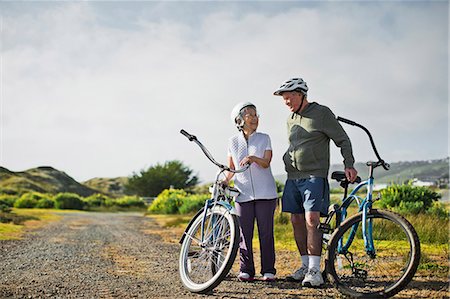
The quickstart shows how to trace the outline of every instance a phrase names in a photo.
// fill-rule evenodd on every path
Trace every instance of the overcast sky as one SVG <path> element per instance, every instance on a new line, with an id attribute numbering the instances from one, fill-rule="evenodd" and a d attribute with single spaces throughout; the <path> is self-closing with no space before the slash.
<path id="1" fill-rule="evenodd" d="M 337 115 L 355 120 L 370 129 L 380 152 L 387 162 L 436 159 L 448 156 L 449 127 L 448 83 L 449 7 L 447 1 L 319 2 L 187 2 L 1 2 L 1 98 L 0 165 L 15 172 L 46 165 L 64 171 L 80 182 L 95 177 L 127 176 L 158 163 L 178 159 L 194 170 L 204 183 L 212 180 L 216 170 L 195 145 L 178 133 L 182 128 L 195 135 L 209 148 L 217 160 L 225 162 L 228 138 L 237 132 L 230 120 L 230 113 L 236 102 L 249 101 L 255 103 L 261 116 L 259 130 L 271 136 L 274 153 L 272 167 L 274 175 L 285 173 L 281 156 L 287 148 L 286 118 L 290 114 L 281 99 L 271 94 L 287 78 L 302 76 L 310 88 L 309 99 L 331 108 Z M 368 140 L 362 131 L 344 125 L 352 141 L 356 161 L 364 162 L 374 158 Z M 333 144 L 332 163 L 342 163 L 342 158 Z"/>

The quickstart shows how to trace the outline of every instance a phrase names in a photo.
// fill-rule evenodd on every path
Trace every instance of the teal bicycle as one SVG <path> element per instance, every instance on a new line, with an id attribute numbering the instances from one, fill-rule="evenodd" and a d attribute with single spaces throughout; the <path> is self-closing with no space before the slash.
<path id="1" fill-rule="evenodd" d="M 324 272 L 335 286 L 345 295 L 358 298 L 383 298 L 393 296 L 402 290 L 412 279 L 418 267 L 420 259 L 420 244 L 418 236 L 413 226 L 402 216 L 391 211 L 376 209 L 372 205 L 381 197 L 373 198 L 374 180 L 374 169 L 380 166 L 389 171 L 390 166 L 379 155 L 370 132 L 363 126 L 353 121 L 339 117 L 339 121 L 362 129 L 367 133 L 378 162 L 366 162 L 369 172 L 368 179 L 363 181 L 358 177 L 356 181 L 357 185 L 349 195 L 347 195 L 350 182 L 346 179 L 344 172 L 334 172 L 331 177 L 339 182 L 344 189 L 344 197 L 341 205 L 330 205 L 329 214 L 326 219 L 319 227 L 324 233 L 324 245 L 326 250 Z M 356 201 L 358 205 L 358 213 L 346 219 L 348 206 Z M 366 196 L 361 199 L 357 194 L 363 187 L 367 188 Z M 332 233 L 329 240 L 325 237 Z"/>
<path id="2" fill-rule="evenodd" d="M 196 215 L 192 218 L 180 240 L 181 246 L 179 260 L 179 272 L 182 283 L 189 291 L 196 293 L 207 293 L 219 285 L 229 272 L 235 260 L 239 245 L 240 229 L 239 219 L 234 208 L 231 204 L 235 197 L 239 195 L 239 191 L 235 188 L 230 187 L 221 183 L 220 177 L 225 171 L 235 173 L 240 173 L 246 171 L 250 165 L 249 164 L 238 170 L 231 169 L 227 166 L 219 163 L 215 160 L 203 144 L 193 135 L 192 135 L 181 129 L 182 134 L 198 145 L 209 160 L 220 169 L 217 175 L 213 185 L 210 189 L 211 194 L 211 198 L 205 201 L 204 207 L 198 211 Z"/>

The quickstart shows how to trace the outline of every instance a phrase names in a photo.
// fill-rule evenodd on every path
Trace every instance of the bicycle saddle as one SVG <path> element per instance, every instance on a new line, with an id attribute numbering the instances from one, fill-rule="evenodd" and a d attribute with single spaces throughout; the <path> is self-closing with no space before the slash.
<path id="1" fill-rule="evenodd" d="M 336 180 L 337 182 L 344 183 L 346 182 L 349 183 L 345 175 L 345 172 L 343 171 L 336 171 L 332 173 L 331 178 Z M 358 175 L 356 179 L 353 183 L 360 183 L 361 181 L 361 179 Z"/>

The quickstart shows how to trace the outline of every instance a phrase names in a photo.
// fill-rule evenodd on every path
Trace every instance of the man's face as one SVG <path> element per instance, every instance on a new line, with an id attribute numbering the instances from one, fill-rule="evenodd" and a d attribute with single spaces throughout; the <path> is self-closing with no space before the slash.
<path id="1" fill-rule="evenodd" d="M 301 102 L 303 95 L 295 91 L 288 91 L 282 93 L 282 96 L 285 103 L 287 105 L 291 112 L 294 112 L 298 110 L 301 104 Z"/>

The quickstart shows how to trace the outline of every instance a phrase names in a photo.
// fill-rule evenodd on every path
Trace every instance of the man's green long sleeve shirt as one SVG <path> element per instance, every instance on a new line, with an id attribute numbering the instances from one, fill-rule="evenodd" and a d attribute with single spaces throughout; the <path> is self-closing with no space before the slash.
<path id="1" fill-rule="evenodd" d="M 330 149 L 329 151 L 330 138 L 340 148 L 345 168 L 353 167 L 354 165 L 351 143 L 348 136 L 332 112 L 328 107 L 312 102 L 299 114 L 294 113 L 289 117 L 287 122 L 289 141 L 289 147 L 283 158 L 289 179 L 308 178 L 312 176 L 327 178 L 330 165 Z"/>

